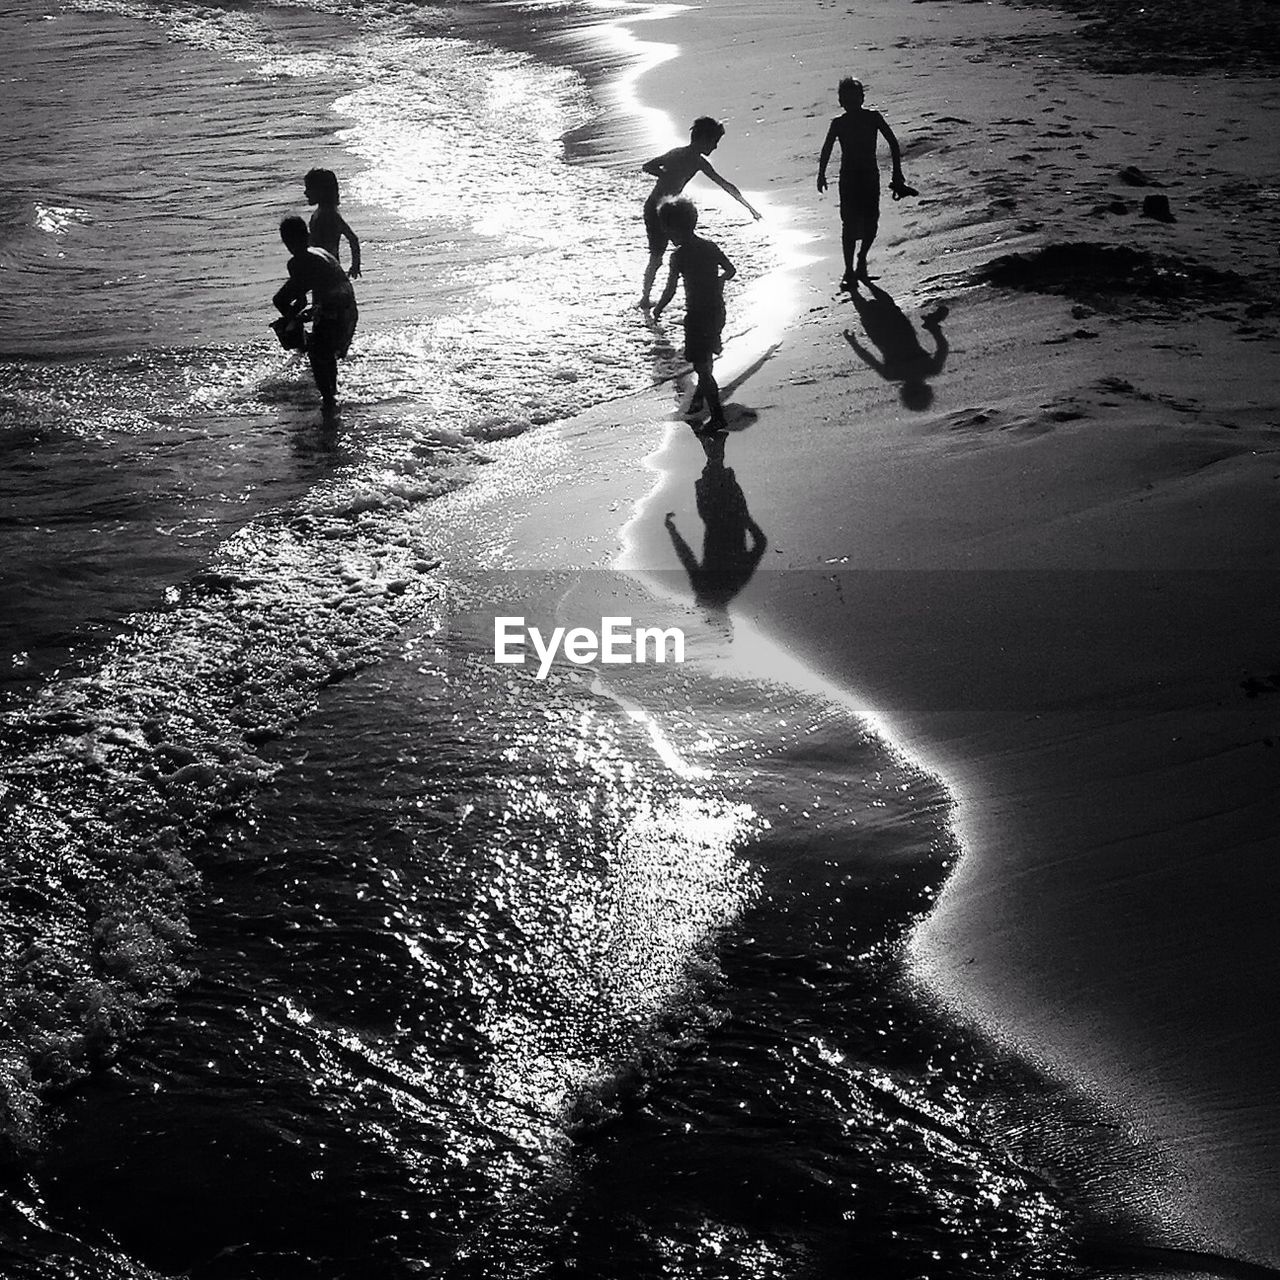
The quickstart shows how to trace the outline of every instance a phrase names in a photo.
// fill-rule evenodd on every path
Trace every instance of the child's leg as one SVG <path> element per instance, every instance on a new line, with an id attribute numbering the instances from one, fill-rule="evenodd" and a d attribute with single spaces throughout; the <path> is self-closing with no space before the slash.
<path id="1" fill-rule="evenodd" d="M 842 246 L 845 269 L 845 281 L 852 281 L 854 274 L 854 255 L 858 238 L 854 223 L 847 219 L 842 222 Z"/>
<path id="2" fill-rule="evenodd" d="M 726 424 L 718 386 L 712 372 L 712 357 L 708 356 L 694 365 L 698 380 L 697 394 L 701 396 L 710 411 L 709 425 L 717 428 Z"/>
<path id="3" fill-rule="evenodd" d="M 308 350 L 309 360 L 315 381 L 324 402 L 331 403 L 336 400 L 337 378 L 337 361 L 334 352 L 324 343 L 317 344 L 313 341 Z"/>
<path id="4" fill-rule="evenodd" d="M 865 280 L 869 280 L 867 260 L 869 250 L 875 239 L 878 229 L 878 219 L 867 219 L 862 228 L 864 234 L 861 238 L 861 248 L 857 255 L 857 275 Z"/>
<path id="5" fill-rule="evenodd" d="M 644 273 L 641 306 L 647 308 L 651 303 L 651 293 L 658 272 L 663 262 L 665 251 L 651 252 Z"/>
<path id="6" fill-rule="evenodd" d="M 670 241 L 660 222 L 657 204 L 651 200 L 645 203 L 643 215 L 649 257 L 644 274 L 641 305 L 645 309 L 649 308 L 652 289 L 658 272 L 663 262 Z"/>
<path id="7" fill-rule="evenodd" d="M 336 400 L 337 378 L 337 352 L 345 334 L 339 326 L 340 322 L 329 316 L 317 316 L 306 347 L 314 379 L 327 407 Z"/>

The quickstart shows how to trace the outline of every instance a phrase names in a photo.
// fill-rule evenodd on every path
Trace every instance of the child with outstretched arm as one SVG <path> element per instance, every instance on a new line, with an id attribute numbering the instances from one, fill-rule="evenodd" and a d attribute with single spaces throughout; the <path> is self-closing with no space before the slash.
<path id="1" fill-rule="evenodd" d="M 879 135 L 888 142 L 893 166 L 891 188 L 895 197 L 916 192 L 907 186 L 902 172 L 900 147 L 895 136 L 881 113 L 864 108 L 864 86 L 856 79 L 847 76 L 838 85 L 838 99 L 845 113 L 833 119 L 821 150 L 816 188 L 821 192 L 827 189 L 826 169 L 836 142 L 841 144 L 841 161 L 839 187 L 843 253 L 845 269 L 842 285 L 849 288 L 858 279 L 869 280 L 867 258 L 878 229 L 880 201 L 880 177 L 876 152 Z"/>
<path id="2" fill-rule="evenodd" d="M 338 179 L 332 170 L 316 168 L 309 171 L 304 177 L 304 196 L 308 204 L 318 206 L 310 218 L 309 229 L 311 243 L 339 259 L 340 239 L 345 236 L 349 244 L 351 261 L 348 276 L 353 279 L 361 276 L 361 257 L 359 240 L 338 210 L 340 199 Z"/>
<path id="3" fill-rule="evenodd" d="M 644 220 L 650 257 L 644 274 L 641 308 L 649 308 L 652 288 L 670 240 L 659 218 L 659 205 L 679 195 L 694 176 L 701 173 L 717 184 L 747 209 L 757 221 L 763 217 L 745 198 L 736 186 L 719 175 L 707 160 L 707 156 L 716 149 L 725 132 L 725 127 L 712 117 L 699 117 L 692 125 L 689 144 L 671 150 L 648 161 L 642 170 L 658 179 L 644 206 Z"/>
<path id="4" fill-rule="evenodd" d="M 726 319 L 724 300 L 724 282 L 736 276 L 736 269 L 717 244 L 695 234 L 698 217 L 697 209 L 689 199 L 679 198 L 664 203 L 659 210 L 664 232 L 676 246 L 671 255 L 669 277 L 653 312 L 655 322 L 674 296 L 679 281 L 683 279 L 685 295 L 685 356 L 693 366 L 697 379 L 695 399 L 704 402 L 711 412 L 707 430 L 722 431 L 726 425 L 718 387 L 712 372 L 714 356 L 722 350 L 722 333 Z"/>

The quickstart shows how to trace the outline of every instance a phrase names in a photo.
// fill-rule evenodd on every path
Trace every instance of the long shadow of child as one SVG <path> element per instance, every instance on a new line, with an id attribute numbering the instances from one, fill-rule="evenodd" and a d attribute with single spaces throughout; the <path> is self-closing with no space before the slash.
<path id="1" fill-rule="evenodd" d="M 687 574 L 698 604 L 714 614 L 726 614 L 729 603 L 747 584 L 768 547 L 766 537 L 749 513 L 745 496 L 732 470 L 724 465 L 725 435 L 699 436 L 708 460 L 695 486 L 697 511 L 704 524 L 703 554 L 701 564 L 676 527 L 673 513 L 666 513 L 665 524 L 677 555 Z"/>
<path id="2" fill-rule="evenodd" d="M 940 374 L 945 364 L 949 349 L 940 327 L 949 312 L 945 305 L 939 304 L 922 317 L 921 324 L 933 339 L 935 349 L 932 355 L 924 350 L 914 326 L 886 291 L 873 284 L 866 284 L 871 296 L 866 296 L 856 287 L 851 294 L 865 335 L 880 352 L 880 358 L 861 344 L 852 330 L 845 330 L 844 336 L 857 355 L 872 369 L 887 381 L 899 383 L 899 394 L 903 406 L 918 412 L 928 409 L 932 403 L 934 393 L 927 380 Z"/>

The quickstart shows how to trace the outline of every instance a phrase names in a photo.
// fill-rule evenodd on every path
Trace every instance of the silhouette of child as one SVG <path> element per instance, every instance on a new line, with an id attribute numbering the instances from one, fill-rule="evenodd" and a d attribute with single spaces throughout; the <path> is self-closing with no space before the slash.
<path id="1" fill-rule="evenodd" d="M 717 147 L 725 132 L 724 125 L 709 117 L 700 117 L 692 124 L 689 144 L 671 150 L 648 161 L 643 167 L 643 171 L 656 177 L 657 181 L 644 206 L 644 221 L 648 241 L 649 259 L 644 274 L 641 307 L 647 309 L 650 305 L 651 291 L 670 239 L 659 218 L 659 207 L 664 201 L 678 196 L 693 177 L 701 172 L 735 198 L 758 221 L 762 216 L 745 198 L 736 186 L 719 175 L 705 158 Z"/>
<path id="2" fill-rule="evenodd" d="M 311 244 L 307 225 L 301 217 L 286 217 L 280 224 L 280 236 L 291 255 L 288 262 L 289 278 L 273 297 L 273 303 L 284 317 L 301 319 L 310 293 L 312 301 L 311 316 L 313 325 L 306 347 L 312 372 L 326 409 L 332 409 L 336 402 L 337 359 L 346 355 L 356 328 L 358 313 L 354 291 L 338 260 L 330 251 Z"/>
<path id="3" fill-rule="evenodd" d="M 821 150 L 816 188 L 822 193 L 827 187 L 826 169 L 836 141 L 842 146 L 839 189 L 845 271 L 842 284 L 848 287 L 857 277 L 868 281 L 867 256 L 878 230 L 880 197 L 880 177 L 876 153 L 878 135 L 883 135 L 888 143 L 893 165 L 891 188 L 897 194 L 911 194 L 903 176 L 899 144 L 881 113 L 863 108 L 864 88 L 859 80 L 847 76 L 838 83 L 838 99 L 845 113 L 833 119 Z"/>
<path id="4" fill-rule="evenodd" d="M 703 400 L 711 411 L 708 427 L 713 430 L 725 429 L 725 420 L 717 384 L 712 373 L 713 357 L 722 350 L 721 337 L 726 318 L 723 294 L 724 282 L 736 276 L 736 269 L 717 244 L 695 234 L 698 217 L 696 206 L 685 197 L 664 202 L 660 210 L 662 230 L 676 245 L 670 256 L 670 273 L 662 294 L 653 310 L 653 320 L 657 320 L 674 296 L 678 281 L 683 279 L 685 295 L 685 356 L 693 366 L 697 377 L 696 399 Z"/>
<path id="5" fill-rule="evenodd" d="M 340 201 L 338 180 L 332 170 L 316 168 L 309 171 L 304 177 L 304 195 L 307 203 L 318 206 L 310 219 L 309 228 L 311 244 L 325 250 L 335 258 L 339 258 L 340 238 L 345 235 L 349 243 L 351 264 L 348 275 L 352 280 L 361 276 L 361 256 L 358 238 L 338 211 Z"/>

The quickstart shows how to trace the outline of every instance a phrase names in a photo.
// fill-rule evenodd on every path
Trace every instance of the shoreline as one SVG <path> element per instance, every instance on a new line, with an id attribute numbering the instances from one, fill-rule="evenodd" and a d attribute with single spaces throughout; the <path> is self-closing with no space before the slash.
<path id="1" fill-rule="evenodd" d="M 1266 685 L 1274 626 L 1256 604 L 1272 563 L 1266 393 L 1274 334 L 1235 334 L 1193 296 L 1189 319 L 1088 307 L 1080 328 L 1107 329 L 1104 358 L 1069 332 L 1068 299 L 969 285 L 965 272 L 1008 251 L 1034 255 L 1047 239 L 1127 240 L 1158 254 L 1182 239 L 1149 222 L 1100 227 L 1085 201 L 1110 183 L 1066 141 L 1050 143 L 1042 171 L 1078 174 L 1067 227 L 981 216 L 980 198 L 1002 201 L 998 156 L 964 209 L 914 176 L 931 167 L 910 120 L 887 108 L 922 200 L 886 208 L 874 261 L 907 316 L 940 299 L 951 304 L 949 357 L 928 410 L 915 417 L 876 381 L 860 404 L 826 331 L 839 307 L 821 287 L 834 242 L 802 272 L 795 325 L 739 392 L 758 419 L 729 436 L 726 451 L 772 548 L 735 608 L 861 705 L 879 707 L 892 733 L 954 792 L 964 857 L 911 944 L 912 966 L 925 994 L 1058 1079 L 1100 1094 L 1179 1166 L 1187 1185 L 1151 1188 L 1170 1238 L 1261 1262 L 1280 1259 L 1263 1203 L 1274 1166 L 1265 1153 L 1280 1124 L 1260 1075 L 1242 1065 L 1243 1003 L 1266 998 L 1265 963 L 1219 1010 L 1214 1024 L 1187 961 L 1161 943 L 1158 963 L 1132 963 L 1177 924 L 1198 863 L 1222 848 L 1256 849 L 1247 878 L 1266 875 L 1262 852 L 1280 814 L 1265 796 L 1270 765 L 1256 702 L 1225 703 L 1242 674 Z M 740 143 L 808 102 L 809 83 L 781 75 L 753 94 L 743 70 L 697 77 L 703 100 L 718 90 L 730 103 L 723 170 L 753 196 L 771 169 L 790 199 L 811 181 L 824 112 L 806 129 L 814 158 L 799 166 L 794 126 L 776 142 Z M 659 477 L 627 526 L 626 568 L 671 568 L 658 517 L 665 508 L 697 528 L 689 496 L 704 454 L 677 419 L 648 461 Z M 1077 68 L 1028 67 L 1023 83 L 992 61 L 983 69 L 1008 123 L 1026 125 L 1009 95 L 1061 74 L 1063 94 L 1122 104 L 1140 77 L 1114 82 Z M 1070 17 L 1011 8 L 981 14 L 939 5 L 922 23 L 974 20 L 976 41 L 1037 27 L 1069 33 Z M 1245 904 L 1226 882 L 1211 895 L 1220 928 L 1192 954 L 1230 974 L 1250 962 L 1227 942 Z M 919 88 L 885 62 L 892 40 L 868 47 L 869 81 L 947 111 L 932 67 Z M 683 17 L 683 63 L 729 52 L 713 6 Z M 760 5 L 735 5 L 737 59 L 768 58 L 763 31 L 781 25 Z M 654 67 L 641 90 L 696 114 L 680 61 Z M 1215 103 L 1266 96 L 1264 85 L 1216 81 L 1203 88 Z M 1134 887 L 1116 907 L 1109 857 L 1128 852 Z M 1137 165 L 1150 166 L 1160 143 L 1116 125 Z M 1217 370 L 1237 349 L 1259 395 L 1237 388 Z M 1186 202 L 1204 199 L 1174 178 L 1170 190 L 1181 220 L 1204 228 Z M 841 67 L 812 42 L 798 51 L 828 67 L 826 97 Z M 1241 813 L 1224 827 L 1213 808 L 1224 787 Z M 1239 251 L 1234 234 L 1201 253 L 1210 264 Z M 951 260 L 942 278 L 927 269 L 936 237 Z M 799 235 L 833 217 L 800 209 Z M 1073 117 L 1064 134 L 1092 136 L 1089 121 Z M 1173 652 L 1152 651 L 1151 636 L 1177 637 Z M 1001 358 L 975 369 L 980 341 Z M 1181 85 L 1160 82 L 1155 97 L 1177 100 Z M 1031 140 L 1010 127 L 1002 151 Z M 876 32 L 893 29 L 894 15 L 878 13 Z M 1170 741 L 1152 755 L 1154 724 Z"/>

